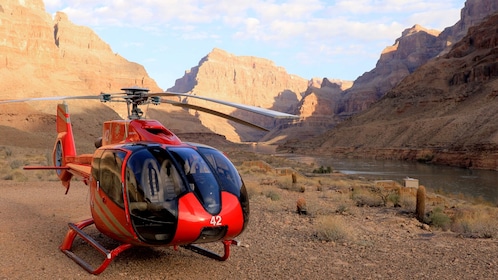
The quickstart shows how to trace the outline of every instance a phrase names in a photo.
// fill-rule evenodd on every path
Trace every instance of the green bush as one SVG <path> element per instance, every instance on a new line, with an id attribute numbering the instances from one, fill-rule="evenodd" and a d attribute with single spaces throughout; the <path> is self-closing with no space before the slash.
<path id="1" fill-rule="evenodd" d="M 430 225 L 443 230 L 447 230 L 450 228 L 451 224 L 451 218 L 443 212 L 442 208 L 438 207 L 435 208 L 435 209 L 430 212 L 427 218 L 427 223 Z"/>
<path id="2" fill-rule="evenodd" d="M 265 195 L 265 196 L 269 198 L 273 201 L 276 201 L 280 199 L 280 198 L 279 194 L 275 192 L 270 190 L 271 191 L 266 192 Z"/>
<path id="3" fill-rule="evenodd" d="M 332 172 L 332 168 L 330 166 L 325 168 L 324 166 L 320 166 L 320 168 L 316 169 L 313 170 L 313 173 L 323 174 L 327 173 L 331 173 Z"/>

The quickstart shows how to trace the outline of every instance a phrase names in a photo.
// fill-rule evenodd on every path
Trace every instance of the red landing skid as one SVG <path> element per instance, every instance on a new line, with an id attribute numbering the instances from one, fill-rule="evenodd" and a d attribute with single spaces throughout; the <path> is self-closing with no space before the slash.
<path id="1" fill-rule="evenodd" d="M 88 272 L 95 275 L 102 273 L 108 266 L 119 254 L 133 246 L 130 244 L 122 244 L 110 251 L 105 248 L 94 239 L 83 231 L 84 228 L 93 224 L 94 223 L 93 217 L 75 224 L 69 223 L 69 229 L 59 249 Z M 83 240 L 89 244 L 106 257 L 106 258 L 99 267 L 95 268 L 79 257 L 71 251 L 72 245 L 77 235 Z M 185 245 L 181 246 L 194 252 L 219 261 L 225 261 L 230 256 L 230 245 L 239 245 L 239 242 L 235 240 L 223 240 L 222 242 L 224 246 L 224 254 L 220 255 L 218 254 L 193 244 Z"/>
<path id="2" fill-rule="evenodd" d="M 104 271 L 114 258 L 118 256 L 122 252 L 128 249 L 133 246 L 130 244 L 122 244 L 110 251 L 105 248 L 94 239 L 83 231 L 82 229 L 95 223 L 92 217 L 91 219 L 84 220 L 75 224 L 71 223 L 68 224 L 70 228 L 66 235 L 60 248 L 67 256 L 73 260 L 88 272 L 92 274 L 97 275 Z M 106 257 L 106 258 L 103 262 L 99 267 L 95 269 L 89 264 L 85 261 L 70 251 L 73 243 L 76 236 L 78 236 L 89 244 Z"/>

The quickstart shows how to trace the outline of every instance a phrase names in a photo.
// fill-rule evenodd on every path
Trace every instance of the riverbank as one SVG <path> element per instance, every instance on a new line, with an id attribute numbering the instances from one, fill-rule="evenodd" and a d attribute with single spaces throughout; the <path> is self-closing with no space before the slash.
<path id="1" fill-rule="evenodd" d="M 292 140 L 278 146 L 277 152 L 282 153 L 296 153 L 317 156 L 328 156 L 340 158 L 355 158 L 366 159 L 389 160 L 396 160 L 414 162 L 421 162 L 440 165 L 473 169 L 491 170 L 498 171 L 498 147 L 491 145 L 487 146 L 467 147 L 465 149 L 453 148 L 428 147 L 424 148 L 410 148 L 400 147 L 386 148 L 364 147 L 342 147 L 338 146 L 330 147 L 320 147 L 320 143 L 312 139 L 307 140 Z"/>

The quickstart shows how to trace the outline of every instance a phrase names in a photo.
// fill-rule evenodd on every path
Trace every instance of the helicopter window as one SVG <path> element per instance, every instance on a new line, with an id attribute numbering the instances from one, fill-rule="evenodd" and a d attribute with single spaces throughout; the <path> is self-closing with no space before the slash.
<path id="1" fill-rule="evenodd" d="M 104 150 L 98 150 L 94 153 L 94 157 L 92 161 L 92 166 L 91 170 L 92 176 L 96 179 L 94 180 L 100 181 L 100 162 L 103 151 Z"/>
<path id="2" fill-rule="evenodd" d="M 125 207 L 124 206 L 121 177 L 121 173 L 123 160 L 125 156 L 125 153 L 121 151 L 105 151 L 101 156 L 99 170 L 100 168 L 99 181 L 100 187 L 109 197 L 114 202 L 121 207 Z"/>
<path id="3" fill-rule="evenodd" d="M 145 149 L 134 152 L 128 161 L 127 169 L 129 170 L 129 179 L 126 180 L 130 182 L 128 188 L 129 196 L 131 201 L 155 203 L 172 200 L 185 191 L 186 189 L 177 170 L 170 159 L 167 153 L 163 148 Z"/>
<path id="4" fill-rule="evenodd" d="M 178 163 L 183 166 L 185 174 L 191 190 L 195 193 L 200 201 L 208 212 L 212 214 L 218 213 L 221 208 L 221 192 L 218 182 L 209 165 L 205 160 L 195 149 L 181 147 L 183 148 L 169 148 L 169 150 Z"/>
<path id="5" fill-rule="evenodd" d="M 219 179 L 222 189 L 232 193 L 239 196 L 240 192 L 240 189 L 242 185 L 242 181 L 238 172 L 234 166 L 225 155 L 221 152 L 217 150 L 211 148 L 199 147 L 199 152 L 204 156 L 215 171 L 215 173 Z"/>

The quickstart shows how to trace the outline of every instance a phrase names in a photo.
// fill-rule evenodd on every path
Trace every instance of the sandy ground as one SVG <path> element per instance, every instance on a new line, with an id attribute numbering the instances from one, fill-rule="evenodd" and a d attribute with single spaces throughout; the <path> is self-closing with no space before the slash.
<path id="1" fill-rule="evenodd" d="M 0 181 L 0 279 L 228 279 L 498 279 L 498 243 L 496 239 L 474 239 L 462 238 L 450 232 L 424 230 L 416 219 L 393 208 L 374 207 L 359 207 L 347 215 L 341 215 L 350 229 L 352 237 L 342 242 L 324 242 L 316 238 L 315 220 L 309 216 L 295 214 L 295 203 L 300 193 L 277 189 L 281 199 L 272 202 L 266 195 L 251 195 L 251 215 L 248 229 L 240 236 L 241 246 L 232 247 L 231 256 L 225 263 L 213 260 L 184 249 L 175 251 L 171 248 L 133 248 L 123 253 L 99 276 L 90 275 L 57 249 L 67 230 L 67 223 L 89 218 L 89 194 L 87 186 L 80 182 L 75 182 L 66 196 L 59 182 L 24 182 Z M 100 259 L 99 254 L 76 241 L 75 248 L 81 249 L 91 260 Z M 110 240 L 102 236 L 94 229 L 90 228 L 88 232 L 106 244 L 112 244 Z"/>

